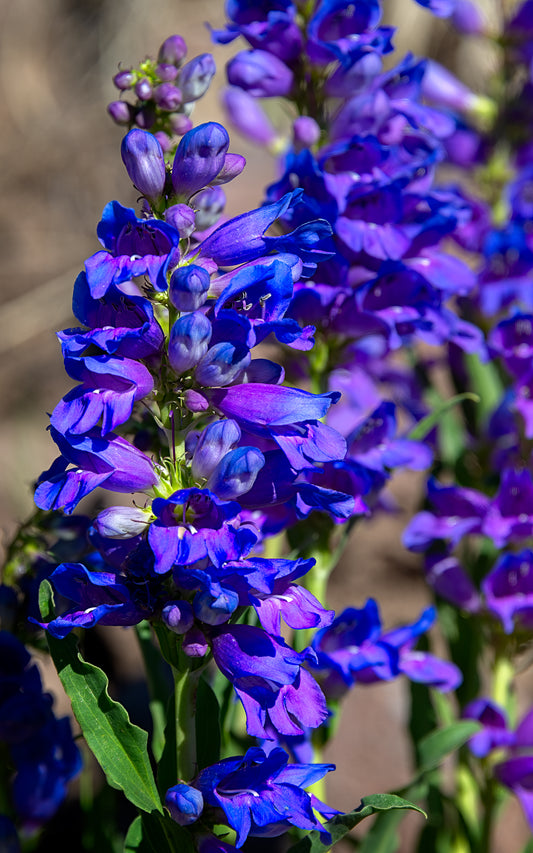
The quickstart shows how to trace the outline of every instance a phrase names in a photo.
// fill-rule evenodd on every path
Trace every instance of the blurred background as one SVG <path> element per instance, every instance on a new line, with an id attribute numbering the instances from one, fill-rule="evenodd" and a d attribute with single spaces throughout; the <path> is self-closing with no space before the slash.
<path id="1" fill-rule="evenodd" d="M 173 32 L 186 37 L 189 58 L 207 51 L 214 53 L 219 73 L 208 95 L 200 101 L 193 116 L 196 124 L 209 120 L 224 121 L 216 96 L 224 81 L 224 63 L 240 46 L 212 47 L 205 21 L 219 27 L 224 21 L 223 0 L 51 0 L 0 0 L 0 124 L 1 187 L 0 224 L 2 263 L 0 267 L 0 471 L 0 524 L 5 541 L 32 510 L 31 484 L 57 455 L 46 431 L 47 415 L 72 384 L 64 372 L 55 331 L 75 324 L 70 311 L 72 286 L 85 258 L 99 248 L 95 232 L 103 206 L 113 198 L 133 207 L 136 197 L 120 159 L 121 131 L 106 114 L 106 104 L 118 96 L 110 80 L 119 68 L 135 64 L 146 55 L 155 55 L 162 41 Z M 407 720 L 407 685 L 399 682 L 355 689 L 346 701 L 338 736 L 325 757 L 339 765 L 329 784 L 328 801 L 341 810 L 353 809 L 363 795 L 389 790 L 408 782 L 411 758 L 401 730 Z M 400 533 L 418 501 L 417 484 L 412 474 L 392 484 L 400 512 L 358 525 L 349 548 L 333 576 L 328 605 L 334 607 L 361 606 L 369 596 L 379 599 L 386 627 L 414 620 L 429 599 L 416 559 L 401 547 Z M 463 45 L 445 22 L 436 20 L 410 0 L 384 0 L 387 22 L 399 25 L 396 60 L 407 51 L 439 59 L 479 92 L 494 59 L 470 43 Z M 262 188 L 276 176 L 276 162 L 233 132 L 231 150 L 245 155 L 249 164 L 243 175 L 228 187 L 228 215 L 234 215 L 261 203 Z M 140 680 L 140 661 L 128 631 L 102 629 L 103 654 L 111 655 L 117 673 L 116 690 L 130 692 Z M 513 853 L 529 835 L 518 806 L 512 803 L 494 853 Z M 403 850 L 409 852 L 412 835 L 422 818 L 412 815 L 405 823 Z M 499 15 L 499 8 L 490 6 L 488 16 Z M 47 675 L 54 691 L 53 675 Z"/>

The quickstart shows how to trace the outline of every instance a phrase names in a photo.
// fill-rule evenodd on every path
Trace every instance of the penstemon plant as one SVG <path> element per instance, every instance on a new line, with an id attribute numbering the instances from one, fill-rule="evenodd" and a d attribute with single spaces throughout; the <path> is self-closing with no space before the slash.
<path id="1" fill-rule="evenodd" d="M 260 849 L 323 853 L 335 846 L 387 853 L 398 849 L 398 827 L 406 811 L 427 812 L 412 850 L 489 853 L 505 797 L 516 793 L 533 828 L 533 711 L 518 711 L 514 690 L 533 622 L 531 353 L 533 349 L 530 141 L 524 129 L 531 97 L 533 2 L 527 0 L 492 31 L 471 0 L 419 0 L 466 38 L 486 39 L 501 59 L 486 94 L 476 95 L 441 65 L 409 55 L 392 64 L 394 29 L 382 24 L 379 0 L 227 1 L 227 26 L 210 31 L 219 45 L 243 37 L 250 47 L 229 58 L 223 99 L 231 124 L 280 159 L 280 178 L 265 189 L 263 206 L 226 219 L 224 186 L 240 176 L 246 166 L 220 122 L 193 123 L 193 104 L 205 94 L 216 70 L 209 52 L 189 60 L 182 35 L 167 37 L 157 56 L 113 77 L 121 97 L 107 107 L 111 118 L 126 131 L 120 148 L 123 164 L 139 197 L 137 211 L 112 200 L 105 207 L 96 232 L 103 248 L 88 258 L 74 285 L 73 310 L 79 326 L 58 332 L 66 372 L 76 383 L 50 414 L 50 433 L 60 455 L 35 484 L 35 512 L 7 549 L 1 592 L 0 736 L 4 758 L 0 836 L 5 851 L 46 849 L 46 824 L 63 805 L 69 781 L 81 772 L 82 848 L 145 853 L 216 853 Z M 425 555 L 424 572 L 437 601 L 406 625 L 383 628 L 377 601 L 356 602 L 337 615 L 326 606 L 327 583 L 355 525 L 395 508 L 387 487 L 395 470 L 430 471 L 426 505 L 404 530 L 404 546 Z M 401 789 L 367 796 L 347 815 L 326 804 L 324 748 L 335 732 L 348 690 L 404 675 L 411 685 L 412 781 Z M 90 661 L 84 633 L 98 625 L 130 627 L 144 658 L 152 722 L 150 733 L 131 723 L 126 708 L 108 695 L 108 674 Z M 57 719 L 27 646 L 50 653 L 82 734 L 74 739 L 69 718 Z M 128 827 L 92 793 L 90 753 L 133 809 Z M 286 127 L 276 127 L 261 100 L 283 99 Z M 439 655 L 426 635 L 439 616 Z M 371 814 L 375 822 L 355 838 L 349 832 Z"/>

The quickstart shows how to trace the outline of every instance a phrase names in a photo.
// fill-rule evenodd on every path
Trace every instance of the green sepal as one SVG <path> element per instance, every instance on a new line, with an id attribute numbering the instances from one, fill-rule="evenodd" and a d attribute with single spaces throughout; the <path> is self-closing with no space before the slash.
<path id="1" fill-rule="evenodd" d="M 416 811 L 426 817 L 425 812 L 414 804 L 394 794 L 377 794 L 362 798 L 360 807 L 351 812 L 337 816 L 325 823 L 325 828 L 330 832 L 332 840 L 330 844 L 323 842 L 318 831 L 313 831 L 289 849 L 288 853 L 327 853 L 335 843 L 339 841 L 365 818 L 377 813 L 397 809 L 403 810 L 407 809 Z"/>
<path id="2" fill-rule="evenodd" d="M 437 767 L 445 757 L 454 752 L 462 746 L 483 727 L 475 720 L 462 720 L 432 732 L 420 741 L 418 745 L 419 767 L 420 772 L 427 772 Z"/>
<path id="3" fill-rule="evenodd" d="M 124 844 L 124 853 L 196 853 L 193 840 L 189 832 L 175 822 L 167 815 L 152 814 L 154 815 L 143 814 L 135 818 L 128 830 Z"/>
<path id="4" fill-rule="evenodd" d="M 149 758 L 147 747 L 148 735 L 144 730 L 132 724 L 125 708 L 109 697 L 107 676 L 101 669 L 84 661 L 78 649 L 76 637 L 72 634 L 61 640 L 47 634 L 48 646 L 62 684 L 71 701 L 73 711 L 88 745 L 105 774 L 109 785 L 122 791 L 133 804 L 143 811 L 163 813 Z M 48 581 L 43 581 L 39 591 L 39 599 L 43 621 L 49 621 L 53 613 L 53 602 L 52 589 Z"/>

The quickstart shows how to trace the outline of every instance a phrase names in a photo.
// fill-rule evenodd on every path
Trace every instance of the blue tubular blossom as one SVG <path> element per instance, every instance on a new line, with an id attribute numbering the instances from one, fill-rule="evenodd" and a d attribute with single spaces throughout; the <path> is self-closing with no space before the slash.
<path id="1" fill-rule="evenodd" d="M 163 150 L 155 137 L 144 130 L 132 129 L 124 138 L 121 145 L 121 156 L 129 176 L 135 187 L 151 201 L 156 201 L 162 194 L 165 184 L 166 175 Z"/>
<path id="2" fill-rule="evenodd" d="M 198 126 L 184 135 L 177 148 L 172 171 L 172 182 L 176 194 L 188 196 L 210 183 L 217 176 L 224 166 L 226 156 L 229 144 L 229 137 L 226 130 L 221 125 L 214 122 L 210 122 Z"/>
<path id="3" fill-rule="evenodd" d="M 178 375 L 193 368 L 206 353 L 212 332 L 211 324 L 208 318 L 200 311 L 184 315 L 175 322 L 170 333 L 168 353 L 170 364 Z"/>
<path id="4" fill-rule="evenodd" d="M 203 796 L 205 803 L 223 810 L 228 823 L 237 833 L 236 847 L 241 848 L 248 837 L 264 836 L 271 837 L 282 834 L 291 825 L 306 830 L 318 830 L 324 844 L 331 843 L 331 835 L 327 832 L 314 814 L 313 809 L 328 817 L 338 813 L 302 789 L 317 781 L 334 768 L 331 764 L 304 765 L 300 764 L 288 765 L 288 755 L 283 749 L 276 748 L 267 756 L 263 750 L 252 746 L 243 757 L 228 758 L 201 771 L 193 782 L 194 791 Z M 170 789 L 167 795 L 173 803 L 176 796 L 182 796 L 182 784 Z M 182 820 L 180 811 L 178 822 Z"/>
<path id="5" fill-rule="evenodd" d="M 220 461 L 209 477 L 207 487 L 224 500 L 232 500 L 237 499 L 251 489 L 261 468 L 265 465 L 265 458 L 262 452 L 256 448 L 243 446 L 228 452 Z"/>

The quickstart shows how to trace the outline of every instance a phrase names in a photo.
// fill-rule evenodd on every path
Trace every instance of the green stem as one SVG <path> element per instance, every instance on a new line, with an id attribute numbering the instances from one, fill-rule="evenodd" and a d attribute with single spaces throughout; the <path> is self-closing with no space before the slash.
<path id="1" fill-rule="evenodd" d="M 182 662 L 180 669 L 173 668 L 175 696 L 176 755 L 177 779 L 189 782 L 196 774 L 197 770 L 196 743 L 196 701 L 198 684 L 201 672 L 201 668 L 193 671 L 189 667 L 188 662 Z"/>

